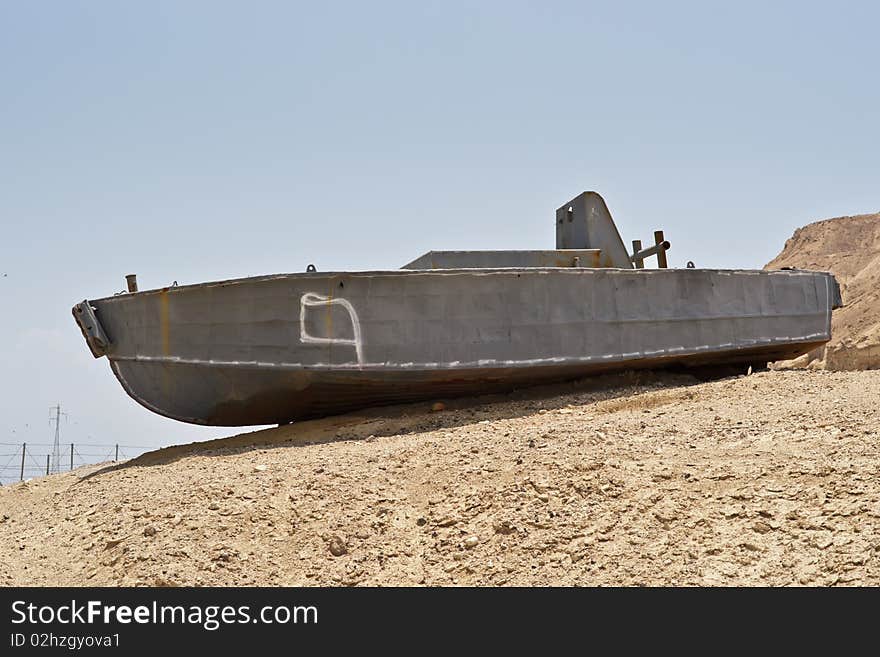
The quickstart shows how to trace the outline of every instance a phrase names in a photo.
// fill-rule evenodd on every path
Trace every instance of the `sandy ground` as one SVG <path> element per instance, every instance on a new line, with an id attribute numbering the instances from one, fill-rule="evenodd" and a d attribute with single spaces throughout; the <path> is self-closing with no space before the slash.
<path id="1" fill-rule="evenodd" d="M 154 452 L 120 466 L 105 465 L 0 488 L 0 584 L 15 585 L 844 585 L 880 584 L 880 372 L 774 371 L 704 383 L 685 377 L 642 374 L 569 385 L 518 395 L 452 403 L 437 413 L 426 404 L 297 424 L 203 444 L 201 453 L 188 446 Z"/>

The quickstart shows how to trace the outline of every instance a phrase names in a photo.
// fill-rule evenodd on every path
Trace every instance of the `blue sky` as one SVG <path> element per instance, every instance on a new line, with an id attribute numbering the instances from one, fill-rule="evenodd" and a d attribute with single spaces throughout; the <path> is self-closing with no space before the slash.
<path id="1" fill-rule="evenodd" d="M 626 241 L 666 230 L 672 266 L 760 267 L 775 255 L 796 227 L 817 219 L 880 210 L 880 49 L 876 48 L 880 9 L 876 3 L 379 2 L 375 3 L 0 1 L 0 297 L 4 310 L 0 331 L 0 442 L 48 441 L 48 406 L 60 401 L 70 414 L 64 440 L 159 445 L 236 432 L 191 427 L 160 418 L 135 405 L 119 387 L 104 360 L 93 360 L 70 316 L 72 303 L 121 291 L 126 273 L 137 272 L 142 288 L 302 269 L 313 261 L 321 270 L 395 268 L 431 248 L 553 248 L 553 209 L 586 188 L 603 193 Z"/>

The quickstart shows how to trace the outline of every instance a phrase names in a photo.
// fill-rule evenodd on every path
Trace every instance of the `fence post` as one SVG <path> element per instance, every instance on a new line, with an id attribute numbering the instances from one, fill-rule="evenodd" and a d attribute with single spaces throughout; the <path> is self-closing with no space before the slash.
<path id="1" fill-rule="evenodd" d="M 115 457 L 114 461 L 118 461 L 119 459 L 119 446 L 117 443 L 115 446 Z"/>
<path id="2" fill-rule="evenodd" d="M 46 469 L 46 474 L 48 477 L 50 470 L 50 456 L 51 455 L 47 454 Z"/>
<path id="3" fill-rule="evenodd" d="M 74 468 L 74 445 L 72 442 L 70 445 L 70 470 L 71 472 Z"/>
<path id="4" fill-rule="evenodd" d="M 23 443 L 22 448 L 22 458 L 21 462 L 20 481 L 23 481 L 23 479 L 25 464 L 26 443 Z"/>

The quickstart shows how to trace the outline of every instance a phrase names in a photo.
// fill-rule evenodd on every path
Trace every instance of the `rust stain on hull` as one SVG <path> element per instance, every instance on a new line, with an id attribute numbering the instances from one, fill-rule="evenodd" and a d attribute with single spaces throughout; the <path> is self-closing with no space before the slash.
<path id="1" fill-rule="evenodd" d="M 636 269 L 601 196 L 586 192 L 557 209 L 557 249 L 546 250 L 484 251 L 430 251 L 398 270 L 318 273 L 312 265 L 304 273 L 261 276 L 117 295 L 78 304 L 73 313 L 94 356 L 106 355 L 126 392 L 155 413 L 197 424 L 236 425 L 279 423 L 376 405 L 503 390 L 622 369 L 768 362 L 793 358 L 831 339 L 831 310 L 839 306 L 840 290 L 832 275 L 823 272 L 692 269 Z"/>
<path id="2" fill-rule="evenodd" d="M 163 354 L 167 356 L 171 354 L 170 343 L 170 324 L 169 299 L 167 289 L 162 289 L 159 294 L 159 305 L 160 309 L 159 316 L 160 331 Z"/>
<path id="3" fill-rule="evenodd" d="M 128 394 L 148 409 L 174 419 L 196 424 L 220 426 L 236 426 L 285 423 L 379 406 L 475 395 L 508 392 L 529 386 L 574 380 L 589 376 L 626 370 L 670 368 L 697 371 L 715 368 L 739 368 L 743 373 L 748 366 L 762 367 L 769 361 L 789 359 L 809 351 L 823 342 L 761 347 L 675 357 L 654 358 L 585 365 L 548 366 L 522 369 L 474 369 L 462 371 L 358 372 L 276 372 L 256 369 L 216 368 L 183 364 L 115 362 L 114 371 Z M 163 390 L 159 397 L 144 398 L 145 387 L 135 382 L 158 378 L 177 382 L 177 389 L 195 391 L 207 381 L 224 382 L 225 391 L 215 396 L 197 398 Z"/>

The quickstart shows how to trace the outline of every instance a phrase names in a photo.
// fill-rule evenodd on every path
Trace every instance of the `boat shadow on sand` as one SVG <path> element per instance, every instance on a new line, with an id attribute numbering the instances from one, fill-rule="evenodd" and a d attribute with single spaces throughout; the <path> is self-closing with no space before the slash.
<path id="1" fill-rule="evenodd" d="M 498 421 L 569 408 L 593 407 L 591 411 L 598 415 L 626 409 L 641 410 L 667 404 L 684 397 L 693 398 L 695 394 L 687 389 L 704 381 L 742 373 L 727 370 L 693 373 L 644 370 L 590 377 L 570 382 L 519 389 L 507 394 L 496 394 L 371 408 L 360 411 L 257 430 L 221 438 L 161 448 L 120 463 L 114 463 L 85 474 L 78 483 L 110 472 L 137 467 L 161 466 L 190 456 L 220 457 L 267 449 L 301 447 L 332 442 L 373 440 L 384 437 L 449 429 L 485 421 Z"/>

